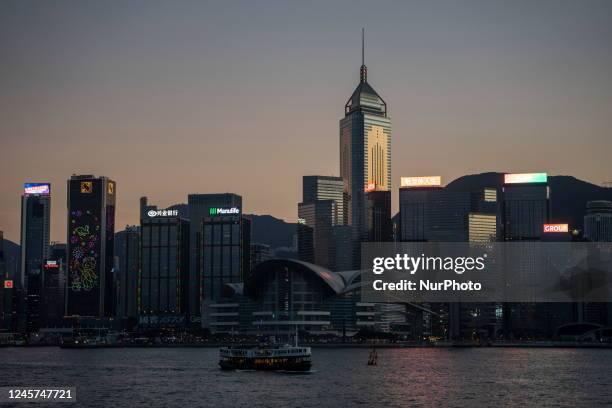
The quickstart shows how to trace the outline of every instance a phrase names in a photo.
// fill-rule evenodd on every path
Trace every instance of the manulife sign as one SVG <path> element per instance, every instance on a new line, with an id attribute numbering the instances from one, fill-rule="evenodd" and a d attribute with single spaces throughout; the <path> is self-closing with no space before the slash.
<path id="1" fill-rule="evenodd" d="M 231 215 L 240 214 L 240 209 L 237 207 L 226 208 L 214 207 L 210 207 L 209 210 L 209 215 L 211 216 L 226 215 Z"/>
<path id="2" fill-rule="evenodd" d="M 520 173 L 516 174 L 504 174 L 504 184 L 512 184 L 535 183 L 547 183 L 547 173 Z"/>

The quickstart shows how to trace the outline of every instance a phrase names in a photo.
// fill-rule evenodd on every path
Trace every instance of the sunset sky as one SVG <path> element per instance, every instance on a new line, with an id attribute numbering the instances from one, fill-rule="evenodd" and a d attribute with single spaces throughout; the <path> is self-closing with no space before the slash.
<path id="1" fill-rule="evenodd" d="M 598 185 L 612 178 L 612 1 L 443 1 L 427 2 L 381 1 L 243 1 L 131 1 L 123 2 L 91 1 L 54 2 L 4 1 L 0 2 L 0 226 L 7 239 L 19 242 L 20 200 L 23 182 L 52 182 L 52 240 L 65 242 L 66 182 L 72 173 L 104 175 L 117 181 L 117 228 L 138 223 L 138 198 L 144 195 L 161 207 L 186 201 L 188 193 L 232 192 L 243 195 L 244 211 L 296 221 L 303 174 L 339 175 L 339 122 L 347 99 L 359 82 L 361 26 L 366 28 L 366 60 L 369 81 L 387 102 L 392 123 L 393 206 L 396 210 L 400 175 L 442 175 L 444 184 L 462 175 L 488 171 L 543 172 L 572 175 Z"/>

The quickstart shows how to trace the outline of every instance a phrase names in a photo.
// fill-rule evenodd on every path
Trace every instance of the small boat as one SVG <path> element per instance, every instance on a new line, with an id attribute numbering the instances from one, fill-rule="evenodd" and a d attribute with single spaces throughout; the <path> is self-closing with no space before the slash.
<path id="1" fill-rule="evenodd" d="M 264 370 L 290 372 L 301 372 L 310 371 L 312 365 L 311 356 L 311 348 L 298 346 L 284 345 L 279 347 L 273 347 L 267 346 L 254 348 L 228 347 L 224 347 L 220 349 L 220 358 L 219 365 L 221 369 L 228 370 Z"/>

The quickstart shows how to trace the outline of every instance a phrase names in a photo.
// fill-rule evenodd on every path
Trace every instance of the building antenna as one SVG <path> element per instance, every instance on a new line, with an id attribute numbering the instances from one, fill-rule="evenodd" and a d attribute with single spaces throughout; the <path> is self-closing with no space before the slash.
<path id="1" fill-rule="evenodd" d="M 362 66 L 366 65 L 365 64 L 365 38 L 364 40 L 365 34 L 365 28 L 362 28 Z"/>
<path id="2" fill-rule="evenodd" d="M 367 82 L 367 68 L 365 65 L 365 28 L 362 28 L 362 65 L 360 69 L 360 81 L 363 82 Z"/>

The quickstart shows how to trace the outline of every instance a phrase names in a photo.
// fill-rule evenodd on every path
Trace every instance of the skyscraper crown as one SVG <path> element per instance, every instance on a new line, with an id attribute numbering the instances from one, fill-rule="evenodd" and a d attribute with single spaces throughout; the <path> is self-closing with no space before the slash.
<path id="1" fill-rule="evenodd" d="M 365 52 L 364 29 L 362 29 L 362 64 L 360 68 L 360 82 L 359 84 L 345 105 L 345 115 L 358 111 L 366 112 L 383 116 L 387 116 L 387 107 L 385 102 L 375 90 L 371 86 L 367 81 L 367 68 L 365 64 Z"/>

